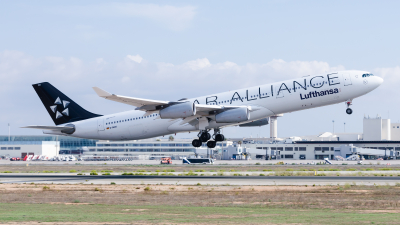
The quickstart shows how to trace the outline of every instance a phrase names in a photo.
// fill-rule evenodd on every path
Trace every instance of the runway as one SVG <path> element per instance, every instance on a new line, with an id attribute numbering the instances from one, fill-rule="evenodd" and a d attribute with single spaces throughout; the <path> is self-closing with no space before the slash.
<path id="1" fill-rule="evenodd" d="M 84 165 L 105 165 L 103 164 L 112 165 L 160 165 L 160 160 L 144 160 L 122 161 L 27 161 L 18 161 L 0 160 L 0 165 L 24 165 L 28 164 L 33 165 L 58 165 L 62 166 L 69 165 L 74 165 L 77 163 Z M 259 162 L 262 165 L 273 165 L 282 160 L 285 164 L 290 165 L 294 164 L 299 165 L 312 165 L 318 162 L 322 162 L 324 160 L 298 160 L 283 159 L 279 160 L 216 160 L 213 165 L 224 166 L 247 165 L 254 165 Z M 377 160 L 366 160 L 362 162 L 366 165 L 379 165 L 377 164 L 384 165 L 388 164 L 395 165 L 400 165 L 400 160 L 381 161 Z M 358 161 L 332 161 L 332 165 L 341 165 L 344 163 L 350 165 L 357 165 Z M 173 160 L 171 165 L 183 165 L 182 160 Z"/>
<path id="2" fill-rule="evenodd" d="M 38 174 L 0 174 L 0 183 L 40 183 L 47 184 L 51 183 L 58 184 L 109 184 L 113 182 L 117 184 L 168 184 L 195 185 L 199 184 L 204 185 L 281 185 L 340 185 L 348 184 L 365 185 L 393 185 L 400 184 L 400 176 L 388 177 L 364 177 L 360 176 L 356 177 L 336 176 L 257 176 L 242 177 L 222 176 L 126 176 L 120 175 L 100 176 L 90 176 L 86 175 L 82 176 L 74 175 L 70 175 Z"/>

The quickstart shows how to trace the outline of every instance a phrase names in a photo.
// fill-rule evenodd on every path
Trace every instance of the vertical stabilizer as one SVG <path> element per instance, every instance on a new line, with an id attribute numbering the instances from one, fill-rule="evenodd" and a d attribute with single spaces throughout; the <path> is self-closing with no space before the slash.
<path id="1" fill-rule="evenodd" d="M 46 109 L 56 125 L 64 124 L 66 123 L 83 120 L 87 119 L 102 116 L 97 114 L 92 113 L 84 109 L 48 82 L 42 82 L 44 83 L 33 84 L 33 87 L 41 100 Z"/>

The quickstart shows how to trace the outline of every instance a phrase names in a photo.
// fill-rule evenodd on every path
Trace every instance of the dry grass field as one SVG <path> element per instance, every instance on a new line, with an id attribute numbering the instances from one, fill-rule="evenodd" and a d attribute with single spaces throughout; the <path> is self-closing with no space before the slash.
<path id="1" fill-rule="evenodd" d="M 382 224 L 398 224 L 400 209 L 400 184 L 395 186 L 359 186 L 348 184 L 341 186 L 222 186 L 208 186 L 200 184 L 194 186 L 176 185 L 82 185 L 47 185 L 33 184 L 0 184 L 0 223 L 34 224 L 39 223 L 58 224 L 89 224 L 93 223 L 106 224 L 114 223 L 119 224 L 216 224 L 220 223 L 231 224 Z"/>

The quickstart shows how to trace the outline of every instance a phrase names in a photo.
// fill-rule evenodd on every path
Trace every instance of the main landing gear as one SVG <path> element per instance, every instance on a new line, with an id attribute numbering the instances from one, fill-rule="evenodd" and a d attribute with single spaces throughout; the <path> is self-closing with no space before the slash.
<path id="1" fill-rule="evenodd" d="M 347 102 L 346 100 L 347 110 L 346 108 L 346 113 L 350 115 L 354 112 L 353 111 L 350 107 L 351 104 L 352 106 L 352 100 L 348 100 Z"/>
<path id="2" fill-rule="evenodd" d="M 215 148 L 217 142 L 220 142 L 225 140 L 225 138 L 223 134 L 221 134 L 219 129 L 214 129 L 214 134 L 212 137 L 215 140 L 210 140 L 211 138 L 211 136 L 208 132 L 208 130 L 204 130 L 200 131 L 198 135 L 199 139 L 195 139 L 192 141 L 192 145 L 195 147 L 201 147 L 203 142 L 207 142 L 207 147 L 210 148 Z"/>

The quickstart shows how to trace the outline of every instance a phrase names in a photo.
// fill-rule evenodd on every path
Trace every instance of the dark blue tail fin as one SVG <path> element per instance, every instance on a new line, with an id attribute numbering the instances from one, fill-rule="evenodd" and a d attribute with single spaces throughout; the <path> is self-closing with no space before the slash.
<path id="1" fill-rule="evenodd" d="M 44 83 L 33 84 L 33 87 L 56 125 L 64 124 L 70 122 L 78 121 L 87 119 L 102 116 L 100 115 L 91 113 L 84 109 L 56 88 L 47 82 L 42 82 Z"/>

